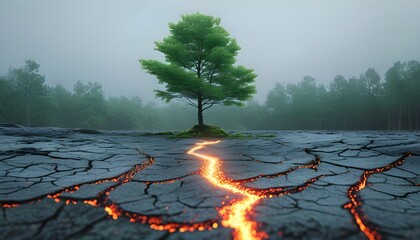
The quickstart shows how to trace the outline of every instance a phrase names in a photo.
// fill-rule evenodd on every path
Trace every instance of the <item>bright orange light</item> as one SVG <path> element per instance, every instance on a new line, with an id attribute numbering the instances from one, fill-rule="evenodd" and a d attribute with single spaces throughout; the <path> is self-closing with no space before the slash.
<path id="1" fill-rule="evenodd" d="M 244 196 L 242 200 L 235 202 L 231 205 L 223 207 L 219 210 L 219 214 L 223 217 L 222 224 L 223 226 L 233 228 L 234 230 L 234 239 L 241 240 L 257 240 L 269 237 L 266 233 L 257 231 L 257 222 L 248 219 L 248 215 L 252 213 L 252 206 L 261 199 L 263 198 L 263 196 L 241 187 L 236 183 L 231 180 L 224 177 L 221 168 L 220 160 L 216 157 L 204 154 L 197 153 L 197 151 L 205 148 L 205 146 L 219 143 L 221 141 L 205 141 L 207 142 L 198 143 L 187 153 L 205 160 L 205 164 L 203 168 L 203 176 L 212 184 L 219 187 Z"/>
<path id="2" fill-rule="evenodd" d="M 98 202 L 97 199 L 93 199 L 95 200 L 84 200 L 84 203 L 95 207 L 98 206 Z"/>
<path id="3" fill-rule="evenodd" d="M 122 214 L 118 211 L 117 210 L 116 206 L 112 205 L 108 206 L 107 206 L 103 209 L 109 214 L 107 215 L 113 216 L 111 217 L 115 220 L 119 218 L 118 217 Z"/>
<path id="4" fill-rule="evenodd" d="M 16 203 L 12 203 L 10 204 L 2 204 L 1 207 L 4 208 L 13 208 L 18 207 L 21 205 Z"/>

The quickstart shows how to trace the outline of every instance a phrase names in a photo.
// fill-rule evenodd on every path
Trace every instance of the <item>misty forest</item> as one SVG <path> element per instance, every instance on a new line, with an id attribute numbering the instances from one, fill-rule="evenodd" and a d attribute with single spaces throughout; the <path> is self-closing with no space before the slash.
<path id="1" fill-rule="evenodd" d="M 248 102 L 245 107 L 228 106 L 216 106 L 204 112 L 206 122 L 231 130 L 297 130 L 301 129 L 312 130 L 420 130 L 420 63 L 416 61 L 398 62 L 388 69 L 383 80 L 373 68 L 367 68 L 365 73 L 358 74 L 348 79 L 339 74 L 327 85 L 319 84 L 312 76 L 305 76 L 299 83 L 295 84 L 284 81 L 277 83 L 269 93 L 263 104 L 252 101 Z M 48 85 L 48 76 L 43 75 L 41 66 L 32 60 L 28 60 L 20 67 L 13 67 L 0 78 L 0 123 L 14 123 L 27 126 L 52 126 L 56 127 L 123 130 L 182 130 L 192 126 L 196 121 L 196 114 L 193 108 L 181 102 L 174 102 L 167 106 L 159 106 L 153 103 L 144 103 L 140 97 L 107 97 L 100 83 L 94 81 L 85 83 L 78 81 L 71 90 L 60 85 L 52 86 Z"/>
<path id="2" fill-rule="evenodd" d="M 331 240 L 341 239 L 392 240 L 420 239 L 420 54 L 420 1 L 334 1 L 236 1 L 193 0 L 127 1 L 82 0 L 66 1 L 40 0 L 36 1 L 0 1 L 0 220 L 0 239 L 115 240 L 147 239 L 152 240 L 214 239 L 239 240 L 298 239 Z"/>

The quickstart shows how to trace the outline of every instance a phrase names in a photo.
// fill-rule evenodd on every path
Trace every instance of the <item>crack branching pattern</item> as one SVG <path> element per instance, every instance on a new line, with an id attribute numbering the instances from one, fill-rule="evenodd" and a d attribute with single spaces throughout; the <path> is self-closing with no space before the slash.
<path id="1" fill-rule="evenodd" d="M 221 141 L 208 141 L 195 144 L 187 153 L 205 161 L 200 172 L 190 175 L 200 174 L 213 185 L 239 195 L 243 198 L 234 200 L 217 209 L 221 219 L 213 219 L 202 222 L 169 222 L 159 215 L 146 215 L 128 211 L 124 209 L 109 198 L 110 193 L 117 188 L 131 181 L 136 174 L 154 164 L 155 159 L 147 154 L 148 159 L 136 165 L 130 170 L 114 178 L 104 179 L 93 182 L 95 184 L 110 182 L 116 183 L 100 192 L 95 198 L 82 200 L 62 195 L 64 193 L 73 193 L 79 190 L 82 185 L 75 185 L 53 193 L 30 200 L 18 202 L 8 201 L 0 203 L 2 208 L 16 208 L 23 204 L 28 204 L 40 201 L 46 198 L 50 198 L 57 202 L 65 202 L 65 204 L 76 204 L 81 202 L 90 206 L 103 208 L 110 217 L 115 220 L 121 217 L 128 218 L 130 222 L 135 223 L 147 224 L 152 229 L 171 233 L 178 232 L 213 230 L 221 226 L 233 229 L 233 238 L 239 240 L 251 239 L 249 240 L 266 239 L 270 236 L 260 229 L 259 223 L 253 219 L 255 205 L 264 198 L 273 198 L 303 191 L 315 182 L 326 175 L 320 175 L 310 179 L 298 186 L 289 188 L 279 187 L 264 189 L 253 188 L 242 185 L 260 178 L 273 178 L 287 175 L 296 170 L 304 168 L 316 170 L 321 161 L 317 156 L 311 162 L 298 166 L 293 167 L 285 171 L 273 174 L 262 174 L 249 178 L 237 180 L 231 179 L 225 176 L 222 170 L 222 162 L 218 157 L 199 152 L 208 146 L 216 144 Z M 349 188 L 347 194 L 351 201 L 342 207 L 349 210 L 360 230 L 365 234 L 368 239 L 381 239 L 378 228 L 369 222 L 362 209 L 362 199 L 357 193 L 365 188 L 368 178 L 374 174 L 384 172 L 401 165 L 410 154 L 408 153 L 402 157 L 386 166 L 364 171 L 358 182 Z M 153 182 L 146 182 L 147 185 L 152 184 L 167 183 L 182 180 L 179 178 Z"/>
<path id="2" fill-rule="evenodd" d="M 347 192 L 350 202 L 344 205 L 343 207 L 349 210 L 353 217 L 360 230 L 364 233 L 369 240 L 378 240 L 382 238 L 378 231 L 379 227 L 369 222 L 367 217 L 364 213 L 362 207 L 362 199 L 357 193 L 365 188 L 368 180 L 371 175 L 384 172 L 403 164 L 405 159 L 411 156 L 411 153 L 405 153 L 403 157 L 400 158 L 386 166 L 369 170 L 364 171 L 358 182 L 350 187 Z"/>
<path id="3" fill-rule="evenodd" d="M 100 192 L 94 199 L 82 200 L 76 199 L 69 197 L 62 197 L 62 193 L 73 193 L 80 189 L 79 185 L 72 186 L 58 192 L 27 201 L 21 202 L 0 202 L 2 208 L 16 208 L 23 204 L 33 203 L 38 202 L 46 198 L 52 199 L 57 203 L 64 201 L 66 205 L 82 202 L 91 206 L 103 208 L 106 213 L 116 221 L 119 217 L 126 217 L 133 223 L 137 223 L 148 224 L 152 229 L 156 230 L 174 232 L 178 230 L 178 232 L 211 230 L 218 227 L 218 223 L 214 220 L 189 224 L 190 223 L 172 222 L 165 222 L 160 215 L 144 215 L 127 211 L 122 208 L 108 197 L 113 190 L 129 182 L 133 179 L 134 175 L 140 172 L 146 168 L 152 165 L 155 161 L 154 157 L 148 156 L 149 158 L 141 164 L 136 165 L 130 170 L 114 178 L 99 180 L 93 183 L 95 184 L 99 184 L 107 182 L 114 182 L 116 184 Z"/>
<path id="4" fill-rule="evenodd" d="M 241 180 L 233 180 L 225 177 L 223 173 L 220 159 L 214 156 L 198 153 L 196 152 L 203 149 L 208 145 L 215 145 L 221 141 L 215 141 L 211 142 L 205 142 L 197 143 L 188 153 L 207 161 L 203 168 L 203 176 L 214 185 L 242 195 L 243 199 L 234 201 L 229 205 L 219 209 L 219 213 L 222 217 L 222 226 L 227 227 L 234 228 L 234 239 L 241 240 L 255 240 L 268 238 L 268 234 L 258 230 L 258 223 L 251 219 L 253 212 L 253 206 L 262 199 L 267 197 L 271 198 L 294 193 L 300 192 L 304 190 L 324 175 L 319 176 L 308 180 L 303 184 L 293 189 L 286 190 L 282 188 L 256 189 L 252 189 L 241 186 L 240 184 L 252 181 L 259 178 L 264 177 L 268 178 L 277 176 L 286 175 L 292 171 L 302 168 L 308 168 L 316 170 L 321 161 L 317 158 L 311 162 L 302 166 L 293 167 L 287 171 L 275 174 L 265 175 L 260 175 L 253 178 L 249 178 Z M 377 230 L 378 227 L 372 228 L 372 224 L 368 222 L 367 216 L 364 215 L 362 208 L 362 200 L 356 193 L 362 190 L 366 185 L 367 180 L 370 175 L 387 171 L 395 167 L 403 164 L 405 158 L 412 155 L 408 152 L 404 156 L 386 166 L 365 171 L 358 182 L 354 185 L 350 187 L 347 194 L 351 201 L 343 207 L 349 210 L 359 228 L 366 236 L 369 240 L 378 239 L 382 239 Z"/>
<path id="5" fill-rule="evenodd" d="M 245 187 L 240 184 L 254 181 L 255 180 L 262 177 L 271 178 L 286 175 L 295 170 L 302 168 L 310 168 L 316 170 L 316 166 L 321 162 L 318 158 L 307 164 L 291 168 L 287 171 L 274 174 L 266 175 L 261 174 L 255 177 L 239 180 L 233 180 L 224 176 L 221 164 L 221 160 L 217 157 L 196 152 L 203 149 L 209 145 L 213 145 L 218 143 L 221 141 L 207 141 L 205 142 L 197 143 L 188 153 L 206 161 L 203 167 L 202 174 L 209 182 L 216 186 L 227 190 L 233 193 L 239 194 L 243 196 L 243 199 L 239 200 L 235 200 L 230 204 L 219 209 L 219 213 L 222 218 L 222 226 L 234 229 L 234 239 L 243 240 L 255 240 L 268 238 L 268 234 L 262 231 L 258 231 L 258 223 L 250 218 L 253 213 L 253 206 L 261 200 L 260 199 L 278 197 L 287 194 L 293 194 L 304 190 L 321 177 L 317 177 L 309 180 L 303 184 L 295 188 L 290 189 L 278 188 L 260 189 Z"/>
<path id="6" fill-rule="evenodd" d="M 253 181 L 258 178 L 266 177 L 271 178 L 284 175 L 301 168 L 310 168 L 316 170 L 316 166 L 320 163 L 319 158 L 302 166 L 293 167 L 287 171 L 272 175 L 260 175 L 254 178 L 250 178 L 241 180 L 233 180 L 225 177 L 221 169 L 221 161 L 217 158 L 196 152 L 202 149 L 208 145 L 217 144 L 219 141 L 214 142 L 206 142 L 198 143 L 187 153 L 205 160 L 205 162 L 200 173 L 210 182 L 216 186 L 226 189 L 234 193 L 238 193 L 246 197 L 241 200 L 232 202 L 231 205 L 227 205 L 218 210 L 223 220 L 216 219 L 200 222 L 191 223 L 175 222 L 166 222 L 161 216 L 155 215 L 144 215 L 127 211 L 122 208 L 111 200 L 109 196 L 111 192 L 120 186 L 130 182 L 137 173 L 154 164 L 155 160 L 152 156 L 146 155 L 149 158 L 142 163 L 137 165 L 130 170 L 117 177 L 95 181 L 94 184 L 99 184 L 107 182 L 114 182 L 115 184 L 100 192 L 94 199 L 82 200 L 76 199 L 66 196 L 62 196 L 63 193 L 73 193 L 79 190 L 81 185 L 72 186 L 51 194 L 27 201 L 21 202 L 1 202 L 2 208 L 13 208 L 18 207 L 22 204 L 34 203 L 46 198 L 52 199 L 57 203 L 64 201 L 66 205 L 82 202 L 91 206 L 103 208 L 106 213 L 113 219 L 116 220 L 121 217 L 126 217 L 133 223 L 147 224 L 154 230 L 173 232 L 199 231 L 210 230 L 218 228 L 220 223 L 225 227 L 234 228 L 234 239 L 259 239 L 268 238 L 267 234 L 261 231 L 257 231 L 258 223 L 248 218 L 252 212 L 252 208 L 260 199 L 267 198 L 271 198 L 287 194 L 299 192 L 305 189 L 318 178 L 311 179 L 296 188 L 290 188 L 286 189 L 281 187 L 265 189 L 258 189 L 242 186 L 241 184 Z M 153 182 L 155 184 L 170 183 L 181 179 L 177 178 L 169 180 Z M 151 181 L 144 184 L 151 184 Z"/>

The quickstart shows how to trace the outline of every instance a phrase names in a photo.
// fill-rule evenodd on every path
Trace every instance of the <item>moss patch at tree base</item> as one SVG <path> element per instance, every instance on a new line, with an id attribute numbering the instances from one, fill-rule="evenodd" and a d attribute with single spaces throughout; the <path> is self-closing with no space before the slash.
<path id="1" fill-rule="evenodd" d="M 217 138 L 240 139 L 250 139 L 267 138 L 276 137 L 276 134 L 268 133 L 253 133 L 231 132 L 227 133 L 221 128 L 217 126 L 204 125 L 202 126 L 195 125 L 195 126 L 182 132 L 147 132 L 139 134 L 139 136 L 165 136 L 171 138 Z"/>
<path id="2" fill-rule="evenodd" d="M 229 135 L 221 128 L 217 126 L 204 125 L 200 126 L 201 125 L 195 125 L 195 126 L 176 135 L 174 136 L 180 138 L 200 137 L 228 137 Z"/>

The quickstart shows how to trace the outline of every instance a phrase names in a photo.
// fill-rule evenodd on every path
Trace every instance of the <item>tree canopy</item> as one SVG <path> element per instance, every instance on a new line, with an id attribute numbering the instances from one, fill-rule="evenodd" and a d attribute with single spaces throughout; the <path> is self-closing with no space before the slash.
<path id="1" fill-rule="evenodd" d="M 198 13 L 183 15 L 181 21 L 169 24 L 170 35 L 159 42 L 155 42 L 157 50 L 165 55 L 165 62 L 154 60 L 140 60 L 141 66 L 149 73 L 156 76 L 161 84 L 165 84 L 166 90 L 155 90 L 157 96 L 168 102 L 175 98 L 186 102 L 198 109 L 198 120 L 199 126 L 203 126 L 203 117 L 202 112 L 216 104 L 241 106 L 243 101 L 249 100 L 256 91 L 255 87 L 252 83 L 256 77 L 252 69 L 248 69 L 242 66 L 235 66 L 237 53 L 240 49 L 235 39 L 231 38 L 226 30 L 220 26 L 220 19 Z"/>

